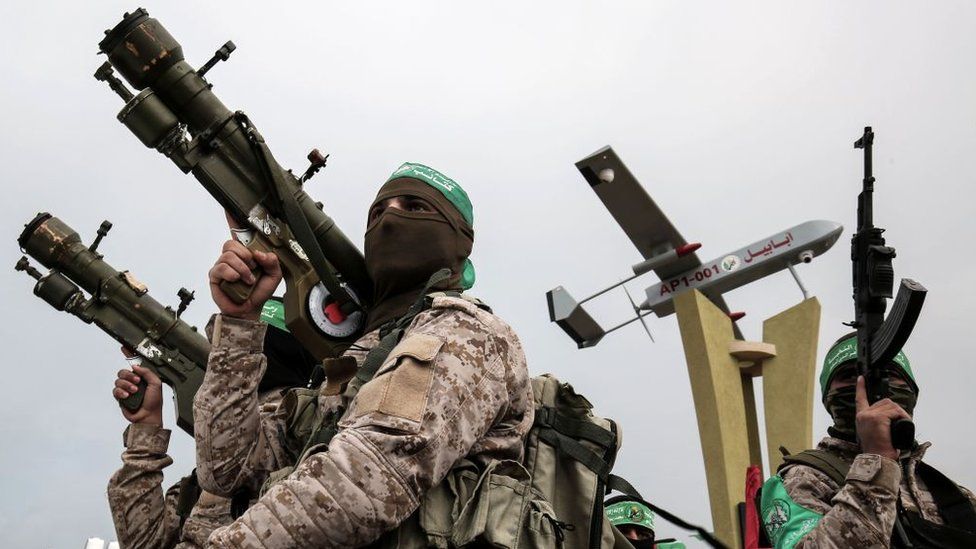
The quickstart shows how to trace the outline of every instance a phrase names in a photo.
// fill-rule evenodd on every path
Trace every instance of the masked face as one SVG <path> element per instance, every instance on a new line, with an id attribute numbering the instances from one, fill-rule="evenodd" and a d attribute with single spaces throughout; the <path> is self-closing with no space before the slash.
<path id="1" fill-rule="evenodd" d="M 653 532 L 643 527 L 631 524 L 621 524 L 616 527 L 630 542 L 636 549 L 653 549 L 655 545 L 655 537 Z"/>
<path id="2" fill-rule="evenodd" d="M 407 179 L 388 183 L 382 188 L 370 210 L 365 240 L 365 256 L 367 270 L 373 282 L 375 301 L 367 321 L 367 330 L 371 330 L 403 315 L 419 296 L 420 291 L 433 273 L 444 268 L 450 269 L 455 276 L 433 288 L 439 290 L 460 289 L 460 274 L 473 242 L 472 230 L 460 219 L 460 214 L 435 190 L 423 183 Z"/>
<path id="3" fill-rule="evenodd" d="M 851 366 L 839 369 L 831 381 L 830 387 L 824 398 L 824 404 L 834 423 L 832 430 L 843 438 L 850 440 L 855 440 L 856 434 L 856 386 L 857 372 L 855 366 Z M 918 397 L 908 384 L 897 371 L 891 371 L 889 375 L 890 384 L 889 389 L 890 399 L 904 409 L 908 414 L 912 416 Z"/>
<path id="4" fill-rule="evenodd" d="M 365 236 L 365 254 L 367 270 L 373 281 L 377 302 L 387 297 L 422 286 L 435 271 L 442 268 L 449 268 L 456 272 L 458 265 L 458 244 L 454 230 L 446 218 L 432 208 L 409 210 L 396 206 L 388 206 L 371 221 Z"/>

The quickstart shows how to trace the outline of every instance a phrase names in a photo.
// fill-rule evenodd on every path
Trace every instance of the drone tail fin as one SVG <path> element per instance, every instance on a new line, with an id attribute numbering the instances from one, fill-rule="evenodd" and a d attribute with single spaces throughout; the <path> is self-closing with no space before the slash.
<path id="1" fill-rule="evenodd" d="M 592 317 L 563 287 L 559 286 L 547 292 L 547 298 L 550 320 L 557 323 L 577 344 L 579 348 L 591 347 L 597 344 L 606 333 L 603 329 Z"/>

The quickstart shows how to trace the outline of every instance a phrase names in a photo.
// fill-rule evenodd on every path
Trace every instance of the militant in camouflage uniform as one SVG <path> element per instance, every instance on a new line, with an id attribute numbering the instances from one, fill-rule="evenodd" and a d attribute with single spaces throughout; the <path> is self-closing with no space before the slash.
<path id="1" fill-rule="evenodd" d="M 171 431 L 161 425 L 161 395 L 156 393 L 143 402 L 143 409 L 124 414 L 132 422 L 123 433 L 125 449 L 122 455 L 122 466 L 110 479 L 107 490 L 110 508 L 121 548 L 159 549 L 193 549 L 205 547 L 208 538 L 215 529 L 232 523 L 231 500 L 200 489 L 193 474 L 162 492 L 163 470 L 174 462 L 167 452 Z M 284 393 L 283 386 L 301 385 L 311 372 L 312 360 L 285 329 L 280 301 L 269 300 L 262 312 L 261 320 L 275 328 L 268 329 L 265 344 L 273 362 L 272 374 L 263 377 L 259 386 L 259 408 L 267 413 L 276 409 Z M 131 389 L 139 382 L 136 373 L 124 370 L 118 374 L 125 383 L 117 382 L 117 390 Z M 149 385 L 159 391 L 159 380 L 152 372 L 141 368 L 137 358 L 133 365 L 146 379 Z M 155 411 L 145 410 L 149 406 L 157 407 Z M 208 326 L 208 337 L 212 335 L 212 327 Z M 136 421 L 147 418 L 145 423 Z"/>
<path id="2" fill-rule="evenodd" d="M 162 470 L 174 462 L 166 452 L 171 432 L 157 425 L 133 424 L 126 429 L 124 436 L 126 448 L 122 455 L 123 466 L 112 476 L 108 488 L 108 498 L 119 543 L 121 548 L 188 549 L 204 547 L 211 532 L 217 528 L 232 522 L 229 500 L 203 491 L 185 522 L 178 512 L 180 499 L 184 489 L 184 482 L 176 483 L 164 493 L 161 487 L 163 476 Z"/>
<path id="3" fill-rule="evenodd" d="M 424 165 L 405 163 L 380 190 L 370 211 L 365 250 L 376 298 L 367 323 L 367 332 L 340 358 L 323 363 L 327 381 L 306 402 L 322 417 L 337 416 L 336 431 L 327 443 L 304 449 L 301 437 L 288 436 L 302 407 L 302 391 L 292 392 L 273 414 L 259 413 L 255 386 L 266 365 L 262 349 L 262 324 L 227 314 L 218 283 L 249 267 L 242 263 L 253 258 L 270 278 L 275 272 L 273 256 L 252 255 L 232 245 L 211 272 L 211 288 L 223 313 L 214 320 L 214 340 L 206 377 L 194 403 L 198 472 L 201 487 L 226 496 L 243 487 L 257 491 L 274 471 L 295 465 L 232 525 L 216 530 L 209 540 L 210 547 L 349 547 L 370 544 L 402 523 L 407 530 L 424 520 L 403 522 L 420 507 L 426 494 L 463 459 L 481 467 L 497 460 L 521 460 L 525 436 L 533 424 L 534 404 L 522 347 L 509 326 L 471 300 L 447 294 L 436 295 L 406 326 L 401 338 L 370 379 L 356 380 L 357 370 L 395 320 L 403 318 L 425 293 L 432 273 L 447 266 L 454 274 L 433 290 L 467 290 L 474 281 L 474 270 L 468 258 L 473 240 L 473 214 L 467 196 L 457 183 Z M 350 400 L 349 385 L 363 384 Z"/>
<path id="4" fill-rule="evenodd" d="M 768 536 L 775 548 L 976 547 L 976 499 L 971 492 L 956 485 L 921 460 L 931 443 L 916 444 L 911 450 L 898 453 L 888 444 L 894 455 L 882 455 L 865 450 L 868 443 L 863 414 L 869 411 L 861 379 L 856 387 L 850 383 L 856 374 L 857 335 L 839 339 L 828 353 L 820 380 L 824 402 L 835 422 L 816 449 L 787 457 L 778 474 L 766 482 L 762 490 L 761 518 Z M 918 390 L 907 357 L 900 351 L 888 369 L 888 374 L 899 381 L 892 384 L 890 405 L 899 406 L 907 417 L 913 410 Z M 863 399 L 855 413 L 855 390 Z M 881 432 L 889 433 L 886 423 Z M 881 401 L 870 408 L 885 405 Z"/>

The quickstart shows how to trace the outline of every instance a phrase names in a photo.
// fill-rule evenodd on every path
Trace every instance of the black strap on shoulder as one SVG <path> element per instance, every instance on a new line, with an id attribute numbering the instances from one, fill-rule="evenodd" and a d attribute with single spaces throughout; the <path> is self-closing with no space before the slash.
<path id="1" fill-rule="evenodd" d="M 976 510 L 970 500 L 962 491 L 957 484 L 936 469 L 925 463 L 920 461 L 916 467 L 917 474 L 922 480 L 932 495 L 940 514 L 947 525 L 971 532 L 976 532 Z"/>
<path id="2" fill-rule="evenodd" d="M 195 468 L 190 474 L 179 481 L 179 493 L 176 505 L 176 513 L 180 520 L 181 530 L 183 526 L 200 497 L 202 490 L 199 485 Z"/>
<path id="3" fill-rule="evenodd" d="M 809 449 L 802 452 L 785 456 L 784 461 L 779 467 L 777 472 L 788 465 L 797 464 L 805 465 L 813 468 L 826 475 L 838 485 L 844 485 L 850 466 L 851 465 L 841 458 L 827 451 L 816 449 Z"/>
<path id="4" fill-rule="evenodd" d="M 362 385 L 372 380 L 393 349 L 402 338 L 404 333 L 417 315 L 430 307 L 431 301 L 427 296 L 432 287 L 450 278 L 452 272 L 448 269 L 441 269 L 433 274 L 428 280 L 418 298 L 403 316 L 382 326 L 380 330 L 380 342 L 367 353 L 354 379 L 350 381 L 343 395 L 347 404 L 355 397 Z M 304 455 L 312 446 L 329 443 L 338 431 L 338 423 L 345 410 L 340 410 L 325 416 L 310 436 L 299 456 Z"/>
<path id="5" fill-rule="evenodd" d="M 381 338 L 379 344 L 369 351 L 357 373 L 356 378 L 360 384 L 354 387 L 355 392 L 350 397 L 355 395 L 361 385 L 371 380 L 394 348 L 402 338 L 405 331 L 414 320 L 416 316 L 431 306 L 432 301 L 428 296 L 430 289 L 440 283 L 449 279 L 451 275 L 450 269 L 441 269 L 433 274 L 426 283 L 418 298 L 410 307 L 403 316 L 381 327 L 380 332 Z"/>

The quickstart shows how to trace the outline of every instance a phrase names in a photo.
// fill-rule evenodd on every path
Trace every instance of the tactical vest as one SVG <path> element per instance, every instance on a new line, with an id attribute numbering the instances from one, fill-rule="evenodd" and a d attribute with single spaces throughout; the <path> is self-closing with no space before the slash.
<path id="1" fill-rule="evenodd" d="M 404 549 L 474 547 L 524 548 L 528 549 L 564 547 L 599 549 L 607 548 L 632 549 L 630 542 L 606 519 L 602 502 L 611 488 L 640 497 L 628 483 L 610 473 L 621 441 L 615 422 L 593 415 L 590 401 L 549 374 L 531 379 L 535 402 L 535 421 L 527 437 L 523 461 L 494 460 L 486 465 L 463 459 L 453 467 L 444 480 L 425 494 L 417 511 L 394 530 L 383 535 L 372 547 Z M 427 289 L 404 316 L 380 328 L 380 342 L 369 352 L 358 369 L 335 363 L 324 364 L 349 380 L 341 388 L 327 372 L 325 389 L 341 390 L 345 406 L 337 413 L 321 413 L 317 405 L 318 389 L 290 390 L 282 404 L 287 411 L 286 436 L 299 463 L 313 453 L 327 450 L 328 443 L 338 431 L 339 420 L 361 387 L 375 376 L 416 316 L 431 307 L 436 296 L 464 298 L 490 313 L 488 305 L 456 292 L 427 293 Z M 272 473 L 262 489 L 262 493 L 290 474 L 295 467 L 288 467 Z M 436 275 L 427 283 L 428 288 L 437 283 Z"/>
<path id="2" fill-rule="evenodd" d="M 931 548 L 976 548 L 976 510 L 969 499 L 956 484 L 931 466 L 919 461 L 915 471 L 931 493 L 939 512 L 945 523 L 941 525 L 925 520 L 919 512 L 905 510 L 899 496 L 897 505 L 897 518 L 892 537 L 892 547 L 924 549 Z M 844 486 L 851 464 L 832 453 L 817 449 L 811 449 L 796 454 L 786 455 L 777 472 L 789 465 L 800 464 L 811 467 L 826 475 L 839 486 Z"/>

